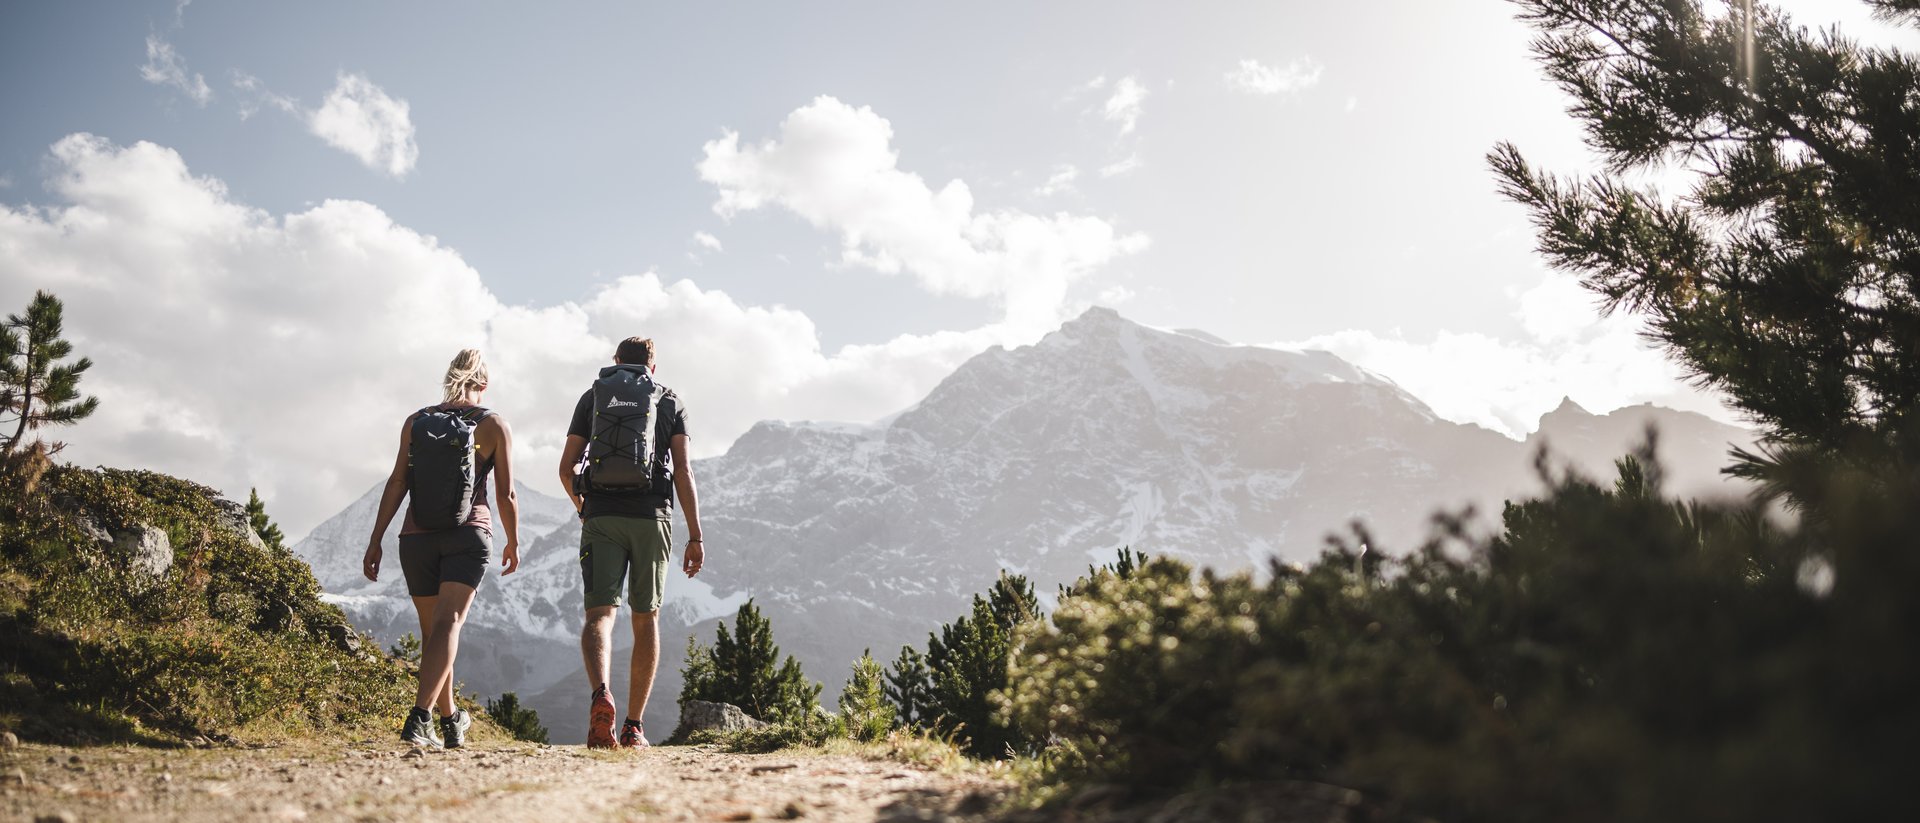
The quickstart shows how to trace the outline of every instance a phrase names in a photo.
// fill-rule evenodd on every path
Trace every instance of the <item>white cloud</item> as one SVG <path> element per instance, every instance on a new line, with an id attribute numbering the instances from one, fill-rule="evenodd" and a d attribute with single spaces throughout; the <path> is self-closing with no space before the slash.
<path id="1" fill-rule="evenodd" d="M 1538 418 L 1569 396 L 1586 408 L 1599 411 L 1645 402 L 1706 413 L 1724 420 L 1737 419 L 1715 397 L 1686 386 L 1682 369 L 1640 337 L 1641 320 L 1621 313 L 1601 318 L 1591 295 L 1571 277 L 1551 273 L 1537 286 L 1519 295 L 1515 313 L 1525 332 L 1525 340 L 1507 340 L 1480 333 L 1441 332 L 1428 341 L 1410 340 L 1396 332 L 1384 335 L 1364 330 L 1350 330 L 1275 345 L 1286 348 L 1324 349 L 1395 381 L 1448 420 L 1478 424 L 1519 438 L 1537 428 Z"/>
<path id="2" fill-rule="evenodd" d="M 201 74 L 188 72 L 185 62 L 168 42 L 155 34 L 149 34 L 146 40 L 147 61 L 140 68 L 140 74 L 146 82 L 157 85 L 173 87 L 186 95 L 198 105 L 204 107 L 212 100 L 212 91 Z"/>
<path id="3" fill-rule="evenodd" d="M 1358 103 L 1357 97 L 1349 96 L 1344 105 L 1344 111 L 1348 113 L 1354 112 L 1357 107 Z"/>
<path id="4" fill-rule="evenodd" d="M 402 178 L 415 167 L 419 154 L 408 104 L 405 100 L 393 98 L 363 75 L 342 72 L 338 76 L 337 83 L 318 109 L 306 115 L 309 129 L 330 145 L 354 156 L 367 166 L 396 178 Z"/>
<path id="5" fill-rule="evenodd" d="M 1034 189 L 1035 194 L 1044 197 L 1075 190 L 1074 183 L 1080 173 L 1077 167 L 1071 164 L 1061 164 L 1054 167 L 1047 180 L 1040 186 Z"/>
<path id="6" fill-rule="evenodd" d="M 823 353 L 812 321 L 795 310 L 742 305 L 726 294 L 650 272 L 618 278 L 581 299 L 545 306 L 505 306 L 460 255 L 363 202 L 331 200 L 297 213 L 273 214 L 235 201 L 220 180 L 194 176 L 174 150 L 144 142 L 125 147 L 82 133 L 54 145 L 47 189 L 57 202 L 41 207 L 0 205 L 0 306 L 23 307 L 36 287 L 50 289 L 65 301 L 67 338 L 97 362 L 81 388 L 103 398 L 99 414 L 55 435 L 74 444 L 63 456 L 78 464 L 152 468 L 205 482 L 243 499 L 249 486 L 258 486 L 274 516 L 295 536 L 369 488 L 389 467 L 402 415 L 438 399 L 438 380 L 455 350 L 478 345 L 492 362 L 493 388 L 486 400 L 514 422 L 518 477 L 546 490 L 573 402 L 620 338 L 643 333 L 660 339 L 661 379 L 684 394 L 695 417 L 695 455 L 716 455 L 760 418 L 873 419 L 914 402 L 963 360 L 992 344 L 1018 342 L 1003 327 L 920 335 Z"/>
<path id="7" fill-rule="evenodd" d="M 1285 67 L 1267 66 L 1254 59 L 1242 59 L 1234 70 L 1227 72 L 1224 76 L 1229 87 L 1242 92 L 1261 95 L 1272 95 L 1298 92 L 1318 84 L 1325 67 L 1308 57 L 1292 59 Z"/>
<path id="8" fill-rule="evenodd" d="M 1004 310 L 1003 325 L 1020 333 L 1038 333 L 1061 320 L 1068 287 L 1116 258 L 1145 248 L 1149 240 L 1142 234 L 1123 234 L 1104 219 L 1060 213 L 1045 217 L 1013 209 L 976 211 L 970 187 L 956 179 L 934 191 L 920 176 L 900 169 L 889 122 L 866 107 L 855 108 L 825 95 L 792 112 L 781 124 L 779 138 L 746 145 L 735 131 L 707 143 L 698 169 L 702 178 L 718 187 L 720 196 L 714 208 L 723 217 L 770 206 L 783 207 L 818 227 L 841 235 L 843 262 L 889 273 L 908 272 L 933 293 L 997 299 Z"/>
<path id="9" fill-rule="evenodd" d="M 292 97 L 271 92 L 259 78 L 245 72 L 235 69 L 232 73 L 231 81 L 234 88 L 248 94 L 242 97 L 240 102 L 239 115 L 243 121 L 251 118 L 259 110 L 262 105 L 271 106 L 284 112 L 305 118 L 299 110 L 297 101 Z"/>
<path id="10" fill-rule="evenodd" d="M 1102 111 L 1106 119 L 1120 124 L 1120 133 L 1124 135 L 1134 131 L 1141 115 L 1144 101 L 1150 92 L 1133 76 L 1127 76 L 1116 82 L 1113 87 L 1113 93 L 1105 102 Z"/>
<path id="11" fill-rule="evenodd" d="M 698 245 L 709 250 L 717 252 L 724 251 L 721 241 L 713 235 L 704 231 L 696 231 L 692 236 L 692 240 Z"/>
<path id="12" fill-rule="evenodd" d="M 1137 152 L 1120 160 L 1102 167 L 1099 172 L 1104 179 L 1128 174 L 1140 168 L 1144 164 Z"/>

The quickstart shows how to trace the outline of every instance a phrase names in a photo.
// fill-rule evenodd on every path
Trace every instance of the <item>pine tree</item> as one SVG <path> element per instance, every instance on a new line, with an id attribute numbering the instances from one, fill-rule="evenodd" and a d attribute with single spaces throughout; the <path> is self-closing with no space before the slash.
<path id="1" fill-rule="evenodd" d="M 0 420 L 0 427 L 9 421 L 14 425 L 11 434 L 0 430 L 0 456 L 7 456 L 23 446 L 26 433 L 51 425 L 70 425 L 89 416 L 98 408 L 98 398 L 80 395 L 76 386 L 93 362 L 84 356 L 66 365 L 56 365 L 72 353 L 72 345 L 61 338 L 62 303 L 47 291 L 38 291 L 24 315 L 10 315 L 0 331 L 0 416 L 11 415 L 12 420 Z"/>
<path id="2" fill-rule="evenodd" d="M 724 624 L 717 626 L 715 646 L 708 648 L 689 640 L 688 658 L 683 671 L 682 698 L 733 704 L 755 718 L 776 722 L 795 719 L 818 711 L 818 697 L 823 685 L 807 680 L 796 658 L 790 655 L 777 666 L 781 652 L 773 641 L 770 623 L 750 600 L 738 609 L 732 633 Z"/>
<path id="3" fill-rule="evenodd" d="M 266 513 L 263 501 L 258 497 L 257 488 L 250 489 L 250 497 L 245 509 L 251 527 L 268 547 L 278 550 L 284 550 L 284 535 Z"/>
<path id="4" fill-rule="evenodd" d="M 1766 437 L 1758 453 L 1737 453 L 1733 473 L 1758 479 L 1820 518 L 1818 479 L 1799 469 L 1810 459 L 1842 456 L 1857 468 L 1920 462 L 1920 149 L 1920 62 L 1895 50 L 1865 47 L 1831 29 L 1811 33 L 1778 10 L 1754 3 L 1634 2 L 1613 0 L 1519 0 L 1522 18 L 1540 33 L 1533 46 L 1550 78 L 1574 99 L 1572 112 L 1607 163 L 1606 172 L 1584 180 L 1561 179 L 1533 170 L 1511 144 L 1501 144 L 1488 156 L 1506 195 L 1528 207 L 1539 232 L 1538 248 L 1554 265 L 1581 276 L 1609 307 L 1644 314 L 1650 332 L 1705 385 L 1720 390 L 1762 424 Z M 1675 199 L 1629 184 L 1625 174 L 1664 167 L 1686 169 L 1691 189 Z M 1868 0 L 1888 21 L 1920 25 L 1920 1 Z"/>
<path id="5" fill-rule="evenodd" d="M 407 632 L 400 637 L 395 644 L 388 649 L 389 655 L 398 660 L 417 666 L 420 662 L 421 652 L 421 642 L 418 636 L 411 632 Z"/>
<path id="6" fill-rule="evenodd" d="M 979 757 L 998 757 L 1027 744 L 1026 738 L 997 715 L 992 693 L 1006 688 L 1014 628 L 1039 616 L 1038 600 L 1025 576 L 1002 574 L 986 597 L 974 596 L 971 614 L 941 628 L 937 636 L 930 635 L 926 660 L 930 674 L 928 718 L 933 729 L 965 741 L 969 751 Z"/>
<path id="7" fill-rule="evenodd" d="M 1128 546 L 1123 546 L 1114 561 L 1098 566 L 1089 565 L 1087 575 L 1070 584 L 1059 584 L 1060 599 L 1064 599 L 1081 593 L 1083 587 L 1102 574 L 1114 575 L 1121 580 L 1130 579 L 1136 571 L 1147 562 L 1147 554 L 1133 550 Z"/>
<path id="8" fill-rule="evenodd" d="M 889 669 L 886 676 L 885 693 L 894 706 L 899 723 L 910 728 L 923 728 L 930 724 L 931 693 L 930 674 L 925 655 L 910 646 L 903 646 L 899 655 Z"/>
<path id="9" fill-rule="evenodd" d="M 844 688 L 838 700 L 841 717 L 849 736 L 862 741 L 873 741 L 882 738 L 893 728 L 896 718 L 895 708 L 883 692 L 883 672 L 881 666 L 871 657 L 870 650 L 865 650 L 859 660 L 854 663 L 851 678 Z"/>
<path id="10" fill-rule="evenodd" d="M 548 731 L 541 723 L 535 710 L 521 705 L 516 693 L 506 691 L 498 699 L 488 700 L 484 706 L 488 716 L 518 740 L 542 744 L 550 743 Z"/>

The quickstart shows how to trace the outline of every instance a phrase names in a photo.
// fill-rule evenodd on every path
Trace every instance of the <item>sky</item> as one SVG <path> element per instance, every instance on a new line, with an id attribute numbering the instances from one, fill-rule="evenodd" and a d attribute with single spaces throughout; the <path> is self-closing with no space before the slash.
<path id="1" fill-rule="evenodd" d="M 688 397 L 696 455 L 719 454 L 757 419 L 875 420 L 912 403 L 963 360 L 993 345 L 1023 345 L 1094 304 L 1154 326 L 1202 329 L 1236 342 L 1328 349 L 1402 384 L 1444 416 L 1521 437 L 1566 395 L 1595 412 L 1648 401 L 1736 419 L 1639 338 L 1634 317 L 1600 318 L 1585 291 L 1538 260 L 1523 209 L 1498 197 L 1484 154 L 1510 139 L 1537 165 L 1567 174 L 1595 168 L 1563 99 L 1531 62 L 1528 31 L 1500 0 L 1384 0 L 1368 3 L 553 3 L 163 2 L 0 4 L 0 310 L 17 311 L 42 287 L 67 302 L 67 337 L 98 363 L 83 386 L 103 399 L 100 413 L 63 436 L 73 462 L 169 470 L 242 497 L 255 486 L 290 534 L 300 535 L 384 476 L 404 414 L 436 400 L 439 375 L 458 348 L 482 347 L 495 370 L 489 402 L 514 422 L 522 478 L 547 491 L 571 402 L 621 337 L 643 333 L 659 340 L 661 380 Z M 1852 0 L 1795 0 L 1781 4 L 1798 19 L 1908 51 L 1920 46 L 1916 31 L 1885 28 Z"/>

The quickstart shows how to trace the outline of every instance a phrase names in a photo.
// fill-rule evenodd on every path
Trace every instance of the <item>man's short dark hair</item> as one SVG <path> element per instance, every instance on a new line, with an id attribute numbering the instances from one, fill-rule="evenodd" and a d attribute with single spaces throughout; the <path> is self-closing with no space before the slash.
<path id="1" fill-rule="evenodd" d="M 635 336 L 627 338 L 618 345 L 615 354 L 616 359 L 620 364 L 639 365 L 653 365 L 654 345 L 652 339 Z"/>

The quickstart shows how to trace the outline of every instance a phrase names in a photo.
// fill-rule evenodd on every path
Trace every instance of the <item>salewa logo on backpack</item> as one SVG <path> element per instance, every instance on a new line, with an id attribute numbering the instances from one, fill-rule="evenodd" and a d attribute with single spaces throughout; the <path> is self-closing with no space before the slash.
<path id="1" fill-rule="evenodd" d="M 626 407 L 639 407 L 642 403 L 631 401 L 624 401 L 617 398 L 610 398 L 605 408 Z"/>

